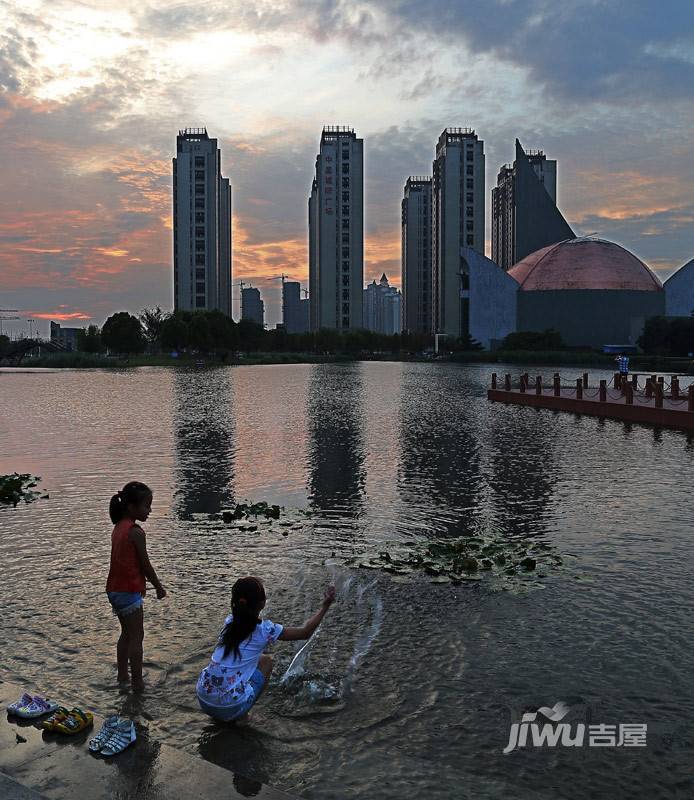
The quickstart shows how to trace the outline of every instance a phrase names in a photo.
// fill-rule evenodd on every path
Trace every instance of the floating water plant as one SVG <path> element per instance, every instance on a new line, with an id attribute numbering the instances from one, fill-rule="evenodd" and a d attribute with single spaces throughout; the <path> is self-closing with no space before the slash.
<path id="1" fill-rule="evenodd" d="M 246 503 L 237 504 L 234 510 L 226 510 L 222 511 L 222 518 L 224 522 L 229 523 L 235 520 L 247 519 L 250 517 L 257 517 L 261 516 L 272 519 L 279 519 L 281 510 L 280 505 L 270 505 L 265 502 L 257 502 L 252 504 Z"/>
<path id="2" fill-rule="evenodd" d="M 286 509 L 277 505 L 271 505 L 265 502 L 248 503 L 247 501 L 236 505 L 233 510 L 225 510 L 221 512 L 221 518 L 227 524 L 240 531 L 256 532 L 260 533 L 264 530 L 278 532 L 287 537 L 289 532 L 303 527 L 304 523 L 300 519 L 311 515 L 311 511 L 300 509 Z M 281 516 L 285 518 L 277 523 Z"/>
<path id="3" fill-rule="evenodd" d="M 498 536 L 475 536 L 441 539 L 410 545 L 399 544 L 370 555 L 362 554 L 349 559 L 347 563 L 366 569 L 380 570 L 396 575 L 406 575 L 420 571 L 430 576 L 433 583 L 442 584 L 449 583 L 478 582 L 491 575 L 506 580 L 515 581 L 535 576 L 544 577 L 547 572 L 563 565 L 563 560 L 546 542 L 531 540 L 505 539 Z"/>
<path id="4" fill-rule="evenodd" d="M 16 507 L 21 500 L 28 504 L 38 499 L 48 499 L 49 495 L 35 490 L 41 478 L 30 474 L 21 474 L 16 472 L 10 475 L 0 476 L 0 504 Z"/>

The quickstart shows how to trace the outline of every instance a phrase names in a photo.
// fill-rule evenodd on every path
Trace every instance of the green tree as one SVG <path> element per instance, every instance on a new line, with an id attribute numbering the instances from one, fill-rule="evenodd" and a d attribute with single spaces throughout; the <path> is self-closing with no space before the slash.
<path id="1" fill-rule="evenodd" d="M 119 312 L 110 316 L 103 325 L 101 336 L 103 343 L 110 351 L 118 353 L 143 353 L 146 343 L 139 320 L 127 312 Z"/>
<path id="2" fill-rule="evenodd" d="M 219 351 L 224 351 L 235 350 L 238 346 L 238 327 L 232 318 L 217 310 L 208 312 L 197 312 L 204 314 L 208 324 L 211 341 L 212 349 Z"/>
<path id="3" fill-rule="evenodd" d="M 179 351 L 184 350 L 190 345 L 190 334 L 188 322 L 181 314 L 177 312 L 168 317 L 162 324 L 160 338 L 162 346 L 167 349 Z"/>
<path id="4" fill-rule="evenodd" d="M 669 321 L 666 317 L 660 316 L 649 318 L 646 320 L 643 331 L 637 342 L 640 348 L 649 354 L 653 354 L 666 355 L 670 353 L 670 326 Z"/>
<path id="5" fill-rule="evenodd" d="M 206 353 L 213 349 L 210 327 L 206 314 L 198 312 L 194 314 L 189 325 L 189 337 L 190 345 L 197 350 Z"/>
<path id="6" fill-rule="evenodd" d="M 241 320 L 238 324 L 239 344 L 239 348 L 246 351 L 258 351 L 263 347 L 267 334 L 263 327 L 255 322 L 247 319 Z"/>
<path id="7" fill-rule="evenodd" d="M 77 347 L 78 351 L 89 353 L 99 353 L 104 350 L 100 332 L 96 325 L 89 325 L 86 330 L 80 331 L 77 335 Z"/>
<path id="8" fill-rule="evenodd" d="M 9 337 L 3 334 L 4 335 L 0 335 L 0 355 L 1 357 L 9 345 L 10 341 Z"/>
<path id="9" fill-rule="evenodd" d="M 560 334 L 557 330 L 548 329 L 544 331 L 521 331 L 508 334 L 503 341 L 501 348 L 503 350 L 548 351 L 564 349 L 564 344 Z"/>
<path id="10" fill-rule="evenodd" d="M 156 352 L 160 349 L 162 328 L 167 316 L 158 305 L 157 307 L 142 309 L 139 318 L 148 347 L 151 352 Z"/>
<path id="11" fill-rule="evenodd" d="M 694 317 L 667 317 L 660 316 L 647 318 L 642 335 L 638 338 L 638 344 L 646 353 L 654 355 L 686 356 L 694 350 Z"/>

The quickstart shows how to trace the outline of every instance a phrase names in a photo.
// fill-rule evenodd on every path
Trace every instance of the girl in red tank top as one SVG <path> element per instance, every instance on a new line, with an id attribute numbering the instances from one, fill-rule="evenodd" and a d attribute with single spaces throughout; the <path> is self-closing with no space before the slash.
<path id="1" fill-rule="evenodd" d="M 130 482 L 110 500 L 109 515 L 115 526 L 111 538 L 111 557 L 106 589 L 109 600 L 121 626 L 121 633 L 117 645 L 118 683 L 127 683 L 130 677 L 134 690 L 141 691 L 144 687 L 142 673 L 143 651 L 143 608 L 145 592 L 145 578 L 149 579 L 156 591 L 157 599 L 164 599 L 166 593 L 148 557 L 144 530 L 138 525 L 138 521 L 146 521 L 151 511 L 153 493 L 144 483 Z"/>

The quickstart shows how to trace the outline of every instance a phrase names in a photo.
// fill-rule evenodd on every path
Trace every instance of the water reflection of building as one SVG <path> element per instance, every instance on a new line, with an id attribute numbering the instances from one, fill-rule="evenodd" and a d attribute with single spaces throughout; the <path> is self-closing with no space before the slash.
<path id="1" fill-rule="evenodd" d="M 493 504 L 491 513 L 496 527 L 508 537 L 525 536 L 542 532 L 543 519 L 558 480 L 556 465 L 553 458 L 553 450 L 558 434 L 547 413 L 521 413 L 530 409 L 512 409 L 504 407 L 501 414 L 490 414 L 485 439 L 485 452 L 488 456 L 489 483 L 491 491 L 490 498 Z"/>
<path id="2" fill-rule="evenodd" d="M 179 517 L 189 520 L 194 513 L 214 513 L 234 502 L 234 423 L 232 413 L 233 388 L 232 381 L 233 372 L 227 368 L 204 372 L 177 370 L 174 376 L 174 434 L 177 461 L 174 472 L 176 479 L 176 497 L 175 504 Z"/>
<path id="3" fill-rule="evenodd" d="M 363 379 L 359 362 L 346 365 L 314 365 L 309 380 L 307 411 L 309 434 L 309 494 L 314 507 L 325 510 L 339 508 L 357 513 L 363 501 L 365 478 L 364 460 Z"/>
<path id="4" fill-rule="evenodd" d="M 410 508 L 413 523 L 420 519 L 424 528 L 434 526 L 439 534 L 462 535 L 474 532 L 483 522 L 480 518 L 484 481 L 481 471 L 479 434 L 480 424 L 478 407 L 466 393 L 467 386 L 461 371 L 434 369 L 430 366 L 412 365 L 411 369 L 403 370 L 402 377 L 401 403 L 399 411 L 401 456 L 398 474 L 398 487 L 403 502 Z"/>

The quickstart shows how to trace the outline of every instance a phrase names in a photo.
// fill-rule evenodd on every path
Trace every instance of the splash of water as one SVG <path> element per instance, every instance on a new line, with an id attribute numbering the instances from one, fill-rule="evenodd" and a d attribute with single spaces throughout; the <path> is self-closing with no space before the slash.
<path id="1" fill-rule="evenodd" d="M 383 604 L 379 595 L 372 596 L 366 595 L 377 583 L 377 579 L 367 583 L 355 585 L 354 593 L 357 609 L 361 612 L 368 603 L 370 610 L 370 622 L 357 639 L 343 678 L 337 685 L 324 685 L 314 680 L 309 681 L 307 687 L 309 697 L 314 700 L 339 699 L 351 691 L 355 673 L 363 659 L 370 650 L 382 627 L 383 615 Z M 320 625 L 311 638 L 304 643 L 295 654 L 280 681 L 281 686 L 297 680 L 305 673 L 306 663 L 311 649 L 321 630 Z M 331 570 L 333 580 L 338 598 L 343 601 L 347 599 L 354 582 L 354 575 L 341 576 Z"/>
<path id="2" fill-rule="evenodd" d="M 292 659 L 286 671 L 280 680 L 281 685 L 287 684 L 291 680 L 297 678 L 303 674 L 305 670 L 305 663 L 311 647 L 314 642 L 318 637 L 320 630 L 320 625 L 311 637 L 301 646 Z"/>
<path id="3" fill-rule="evenodd" d="M 375 596 L 371 603 L 371 622 L 369 626 L 361 635 L 356 644 L 341 685 L 341 693 L 343 696 L 351 691 L 354 676 L 359 664 L 370 650 L 373 643 L 381 630 L 383 617 L 383 605 L 380 596 Z M 361 605 L 361 600 L 357 602 Z"/>

